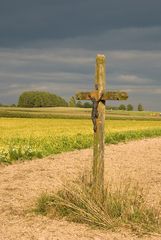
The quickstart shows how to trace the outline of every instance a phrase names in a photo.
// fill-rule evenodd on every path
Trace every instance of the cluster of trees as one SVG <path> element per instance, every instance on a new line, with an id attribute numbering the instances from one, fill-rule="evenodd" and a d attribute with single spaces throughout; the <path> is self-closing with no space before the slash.
<path id="1" fill-rule="evenodd" d="M 93 105 L 92 102 L 87 102 L 81 103 L 83 102 L 79 101 L 76 103 L 76 107 L 85 108 L 92 108 Z"/>
<path id="2" fill-rule="evenodd" d="M 119 107 L 115 107 L 109 106 L 106 108 L 110 110 L 112 109 L 113 110 L 122 110 L 133 111 L 134 109 L 133 105 L 129 104 L 127 106 L 123 104 L 122 103 Z M 138 104 L 137 109 L 139 111 L 144 111 L 144 108 L 142 104 Z"/>
<path id="3" fill-rule="evenodd" d="M 92 106 L 92 103 L 90 102 L 83 102 L 82 104 L 82 101 L 76 101 L 74 97 L 75 96 L 72 96 L 69 101 L 68 105 L 71 107 L 89 108 L 93 107 Z M 107 106 L 106 109 L 113 110 L 122 110 L 133 111 L 134 109 L 133 105 L 129 104 L 127 106 L 123 104 L 122 103 L 119 107 L 113 106 L 114 107 L 110 106 Z M 144 109 L 142 105 L 143 104 L 139 104 L 137 108 L 138 111 L 144 111 Z"/>
<path id="4" fill-rule="evenodd" d="M 68 103 L 62 98 L 61 97 L 54 94 L 48 93 L 50 92 L 34 91 L 26 91 L 21 94 L 19 98 L 18 105 L 20 107 L 51 107 L 64 106 L 68 106 Z"/>
<path id="5" fill-rule="evenodd" d="M 91 101 L 76 101 L 75 97 L 73 95 L 70 99 L 68 103 L 61 97 L 51 93 L 42 91 L 26 91 L 21 94 L 18 101 L 18 107 L 60 107 L 58 106 L 65 107 L 71 107 L 88 108 L 92 108 L 92 104 L 93 105 Z M 133 105 L 130 104 L 126 105 L 122 104 L 118 107 L 114 106 L 106 106 L 106 109 L 111 110 L 122 110 L 133 111 L 134 109 Z M 138 104 L 137 109 L 139 111 L 144 111 L 144 108 L 142 104 Z M 17 105 L 13 104 L 9 106 L 15 107 Z M 0 106 L 6 106 L 8 105 L 4 105 L 0 103 Z"/>
<path id="6" fill-rule="evenodd" d="M 0 103 L 0 107 L 16 107 L 16 104 L 4 104 Z"/>
<path id="7" fill-rule="evenodd" d="M 122 110 L 133 111 L 134 109 L 133 105 L 129 104 L 126 106 L 123 104 L 122 103 L 119 107 L 119 110 Z M 137 108 L 138 111 L 144 111 L 144 109 L 142 105 L 143 104 L 139 104 Z"/>
<path id="8" fill-rule="evenodd" d="M 126 106 L 123 104 L 122 104 L 119 106 L 119 110 L 122 110 L 133 111 L 134 107 L 133 109 L 133 105 L 129 104 Z"/>
<path id="9" fill-rule="evenodd" d="M 92 103 L 91 102 L 87 102 L 77 101 L 75 100 L 74 96 L 72 96 L 69 101 L 68 106 L 71 107 L 87 108 L 92 108 Z"/>

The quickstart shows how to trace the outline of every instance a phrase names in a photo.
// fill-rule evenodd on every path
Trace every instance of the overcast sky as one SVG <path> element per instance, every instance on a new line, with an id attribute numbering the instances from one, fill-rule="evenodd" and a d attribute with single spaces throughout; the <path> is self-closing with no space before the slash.
<path id="1" fill-rule="evenodd" d="M 95 58 L 97 53 L 102 53 L 106 55 L 107 61 L 107 90 L 114 89 L 124 90 L 128 92 L 129 96 L 129 100 L 124 103 L 131 103 L 135 105 L 142 103 L 146 110 L 156 110 L 161 111 L 161 0 L 50 0 L 0 0 L 0 102 L 8 104 L 13 103 L 17 103 L 18 96 L 24 91 L 29 90 L 36 90 L 49 91 L 57 94 L 68 100 L 71 95 L 80 90 L 84 91 L 92 89 L 94 85 L 94 78 Z M 115 103 L 111 102 L 109 104 L 113 105 Z"/>

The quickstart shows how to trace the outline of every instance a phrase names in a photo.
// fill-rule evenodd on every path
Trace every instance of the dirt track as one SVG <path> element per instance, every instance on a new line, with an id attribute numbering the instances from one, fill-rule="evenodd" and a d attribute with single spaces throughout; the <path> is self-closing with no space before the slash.
<path id="1" fill-rule="evenodd" d="M 41 216 L 36 216 L 28 211 L 34 204 L 37 198 L 42 192 L 46 191 L 50 192 L 57 189 L 62 182 L 75 179 L 82 173 L 91 166 L 92 152 L 91 148 L 86 150 L 77 151 L 56 155 L 53 157 L 37 160 L 23 162 L 8 166 L 0 166 L 0 240 L 74 240 L 78 239 L 85 240 L 133 240 L 138 238 L 127 232 L 123 232 L 117 233 L 94 230 L 84 225 L 49 219 Z M 119 181 L 120 179 L 129 177 L 132 179 L 136 179 L 140 184 L 149 189 L 148 200 L 150 203 L 157 204 L 161 198 L 161 138 L 147 140 L 135 141 L 125 144 L 111 145 L 106 147 L 105 154 L 105 175 L 114 181 Z M 145 237 L 141 239 L 161 239 L 161 235 L 157 236 Z"/>

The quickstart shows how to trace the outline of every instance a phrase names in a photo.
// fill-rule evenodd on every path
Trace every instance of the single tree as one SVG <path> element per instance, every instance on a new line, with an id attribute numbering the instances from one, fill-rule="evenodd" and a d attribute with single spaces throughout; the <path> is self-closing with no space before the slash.
<path id="1" fill-rule="evenodd" d="M 127 111 L 133 111 L 133 106 L 130 104 L 128 104 L 127 107 Z"/>
<path id="2" fill-rule="evenodd" d="M 76 101 L 74 96 L 72 96 L 69 101 L 68 106 L 71 107 L 75 107 L 76 105 Z"/>
<path id="3" fill-rule="evenodd" d="M 142 105 L 143 104 L 138 104 L 138 111 L 144 111 L 144 109 Z"/>
<path id="4" fill-rule="evenodd" d="M 122 103 L 119 107 L 119 110 L 126 110 L 126 106 L 123 104 Z"/>

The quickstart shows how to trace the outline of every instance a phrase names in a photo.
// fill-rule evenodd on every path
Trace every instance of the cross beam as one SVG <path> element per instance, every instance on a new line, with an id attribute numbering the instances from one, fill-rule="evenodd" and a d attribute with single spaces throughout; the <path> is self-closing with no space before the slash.
<path id="1" fill-rule="evenodd" d="M 95 90 L 90 92 L 80 92 L 76 94 L 76 99 L 79 100 L 91 100 L 93 103 L 92 115 L 92 119 L 94 127 L 94 139 L 93 160 L 93 169 L 92 183 L 94 194 L 97 194 L 97 197 L 102 197 L 104 192 L 104 134 L 105 112 L 105 101 L 108 100 L 125 100 L 129 97 L 128 96 L 126 92 L 116 91 L 105 92 L 105 80 L 106 76 L 105 65 L 105 56 L 103 55 L 97 55 L 96 60 L 96 64 L 95 85 Z"/>
<path id="2" fill-rule="evenodd" d="M 129 97 L 128 96 L 126 92 L 116 91 L 110 91 L 103 93 L 101 100 L 125 100 Z M 76 99 L 79 100 L 91 100 L 91 98 L 96 99 L 94 100 L 98 101 L 99 97 L 98 91 L 94 91 L 90 92 L 80 92 L 76 94 Z"/>

